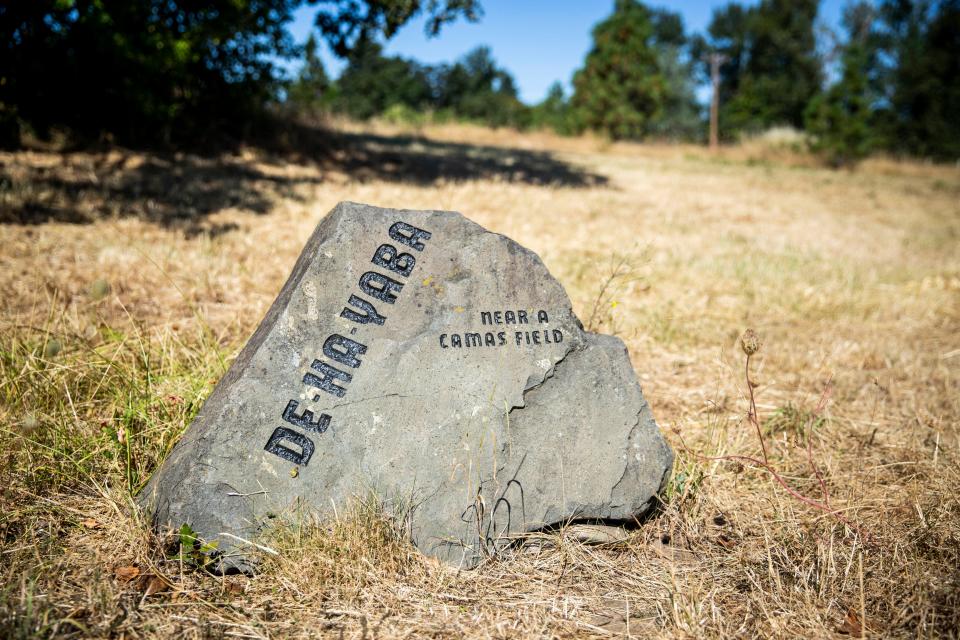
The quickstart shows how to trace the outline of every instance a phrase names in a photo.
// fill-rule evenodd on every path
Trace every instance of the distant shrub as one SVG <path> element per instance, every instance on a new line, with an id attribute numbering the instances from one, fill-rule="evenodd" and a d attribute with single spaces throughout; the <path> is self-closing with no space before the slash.
<path id="1" fill-rule="evenodd" d="M 379 117 L 384 121 L 390 124 L 399 125 L 405 125 L 418 127 L 422 126 L 432 119 L 430 114 L 401 103 L 393 103 Z"/>

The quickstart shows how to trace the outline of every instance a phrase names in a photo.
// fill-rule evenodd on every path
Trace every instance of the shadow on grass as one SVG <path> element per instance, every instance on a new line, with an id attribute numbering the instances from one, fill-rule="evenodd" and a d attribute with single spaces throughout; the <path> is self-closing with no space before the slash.
<path id="1" fill-rule="evenodd" d="M 512 183 L 582 187 L 606 184 L 606 179 L 559 160 L 548 152 L 437 141 L 415 136 L 389 136 L 335 132 L 308 126 L 287 124 L 267 141 L 252 145 L 258 152 L 255 159 L 243 159 L 235 154 L 194 154 L 113 149 L 55 155 L 56 162 L 31 162 L 18 155 L 0 156 L 0 223 L 29 225 L 56 222 L 83 224 L 105 217 L 138 217 L 161 225 L 191 227 L 208 215 L 230 208 L 262 214 L 269 213 L 276 198 L 302 199 L 298 185 L 320 184 L 326 172 L 335 172 L 357 182 L 383 181 L 427 185 L 443 181 L 496 180 Z M 316 171 L 287 171 L 297 164 L 320 169 Z"/>

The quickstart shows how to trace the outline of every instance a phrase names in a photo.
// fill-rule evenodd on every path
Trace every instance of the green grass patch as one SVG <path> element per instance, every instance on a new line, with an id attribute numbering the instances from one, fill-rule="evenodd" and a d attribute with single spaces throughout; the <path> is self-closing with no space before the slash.
<path id="1" fill-rule="evenodd" d="M 92 337 L 36 331 L 5 334 L 0 342 L 0 396 L 3 418 L 0 441 L 7 471 L 14 472 L 10 482 L 41 494 L 92 481 L 98 484 L 120 482 L 133 494 L 142 486 L 193 417 L 222 371 L 220 351 L 202 337 L 192 344 L 183 342 L 174 333 L 149 333 L 102 327 Z"/>

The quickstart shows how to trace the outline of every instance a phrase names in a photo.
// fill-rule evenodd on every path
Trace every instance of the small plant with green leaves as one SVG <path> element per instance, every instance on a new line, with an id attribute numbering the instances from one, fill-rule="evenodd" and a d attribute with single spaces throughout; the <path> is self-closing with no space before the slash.
<path id="1" fill-rule="evenodd" d="M 218 553 L 218 541 L 204 542 L 193 530 L 188 523 L 184 523 L 178 531 L 178 552 L 171 555 L 170 559 L 180 562 L 185 565 L 200 569 L 209 569 L 215 563 Z"/>
<path id="2" fill-rule="evenodd" d="M 767 435 L 785 434 L 806 441 L 812 433 L 826 422 L 825 418 L 814 410 L 811 410 L 789 403 L 779 408 L 763 422 L 764 430 Z"/>
<path id="3" fill-rule="evenodd" d="M 662 499 L 664 503 L 681 505 L 686 502 L 697 494 L 700 489 L 705 476 L 703 466 L 694 458 L 678 458 L 675 464 L 674 471 L 663 493 Z"/>

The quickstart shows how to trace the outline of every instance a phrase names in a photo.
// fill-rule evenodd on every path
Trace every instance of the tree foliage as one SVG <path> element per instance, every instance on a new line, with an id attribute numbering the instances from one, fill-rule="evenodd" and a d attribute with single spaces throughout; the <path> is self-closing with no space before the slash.
<path id="1" fill-rule="evenodd" d="M 806 105 L 819 90 L 822 82 L 822 64 L 818 57 L 814 29 L 818 6 L 818 0 L 763 0 L 753 11 L 749 22 L 750 30 L 749 53 L 740 89 L 727 106 L 728 118 L 733 127 L 743 129 L 788 124 L 801 129 Z"/>
<path id="2" fill-rule="evenodd" d="M 449 112 L 459 118 L 478 121 L 496 126 L 525 124 L 526 110 L 518 98 L 515 80 L 507 70 L 498 66 L 489 47 L 481 46 L 474 49 L 450 66 L 440 66 L 434 74 L 436 96 L 435 109 Z"/>
<path id="3" fill-rule="evenodd" d="M 835 166 L 848 165 L 866 156 L 874 142 L 871 125 L 873 102 L 870 87 L 870 79 L 876 67 L 877 59 L 877 35 L 874 29 L 875 17 L 873 7 L 864 1 L 847 6 L 844 17 L 844 23 L 848 33 L 846 43 L 840 47 L 841 67 L 841 77 L 824 92 L 814 97 L 807 106 L 805 117 L 807 130 L 813 136 L 812 149 L 825 155 L 829 162 Z"/>
<path id="4" fill-rule="evenodd" d="M 693 74 L 688 49 L 689 43 L 680 14 L 662 9 L 652 9 L 637 0 L 617 0 L 612 15 L 593 29 L 593 48 L 588 54 L 583 68 L 575 73 L 570 117 L 576 128 L 597 130 L 615 139 L 636 139 L 652 136 L 663 138 L 694 138 L 702 127 L 699 107 L 696 102 Z"/>
<path id="5" fill-rule="evenodd" d="M 35 0 L 0 4 L 0 99 L 7 137 L 16 138 L 16 121 L 24 121 L 42 137 L 58 126 L 91 138 L 107 133 L 127 142 L 188 139 L 218 126 L 231 131 L 250 122 L 275 89 L 272 56 L 289 56 L 295 49 L 285 27 L 291 16 L 288 0 L 208 0 L 201 2 L 166 0 L 143 0 L 136 2 L 105 2 L 101 0 Z"/>
<path id="6" fill-rule="evenodd" d="M 331 89 L 332 85 L 318 54 L 319 43 L 311 33 L 304 47 L 304 59 L 303 64 L 296 77 L 289 85 L 287 89 L 287 103 L 298 113 L 316 116 L 326 109 L 332 97 Z"/>
<path id="7" fill-rule="evenodd" d="M 459 119 L 479 121 L 492 126 L 514 125 L 523 127 L 527 118 L 526 107 L 519 101 L 514 78 L 495 61 L 488 46 L 479 46 L 452 64 L 430 66 L 397 56 L 384 56 L 381 45 L 369 42 L 350 57 L 350 62 L 336 83 L 334 109 L 355 118 L 365 119 L 381 115 L 398 107 L 405 113 L 427 110 Z"/>
<path id="8" fill-rule="evenodd" d="M 691 40 L 687 37 L 682 20 L 679 14 L 664 9 L 653 9 L 652 16 L 654 31 L 654 47 L 656 52 L 658 69 L 663 81 L 663 91 L 661 108 L 650 122 L 649 133 L 652 137 L 675 140 L 692 140 L 703 137 L 703 117 L 696 96 L 694 64 L 691 54 Z"/>
<path id="9" fill-rule="evenodd" d="M 593 129 L 615 138 L 701 139 L 706 125 L 694 90 L 707 80 L 708 54 L 720 54 L 720 128 L 723 139 L 783 124 L 807 128 L 815 148 L 836 165 L 853 162 L 874 148 L 946 159 L 960 159 L 960 0 L 854 0 L 845 16 L 846 37 L 838 47 L 837 65 L 818 54 L 816 22 L 819 0 L 761 0 L 749 3 L 732 2 L 716 10 L 705 34 L 688 37 L 679 13 L 649 7 L 639 0 L 615 0 L 612 14 L 593 28 L 593 46 L 573 78 L 573 95 L 567 96 L 558 82 L 540 104 L 529 108 L 519 100 L 515 78 L 495 60 L 489 47 L 479 47 L 451 64 L 431 65 L 384 53 L 384 43 L 412 18 L 424 18 L 428 35 L 455 19 L 477 20 L 481 14 L 480 0 L 141 0 L 134 2 L 95 0 L 32 0 L 0 3 L 0 145 L 17 145 L 26 131 L 42 139 L 62 129 L 73 141 L 192 146 L 242 139 L 267 127 L 277 113 L 316 114 L 331 108 L 359 119 L 381 116 L 420 118 L 426 113 L 495 125 L 550 127 L 564 134 Z M 295 9 L 312 8 L 317 29 L 304 45 L 297 47 L 286 29 Z M 329 78 L 318 53 L 324 43 L 348 63 L 338 80 Z M 303 65 L 291 79 L 277 65 L 300 54 Z M 273 108 L 285 99 L 287 110 Z"/>
<path id="10" fill-rule="evenodd" d="M 654 26 L 649 9 L 635 0 L 616 0 L 613 14 L 593 28 L 593 45 L 586 58 L 584 66 L 573 76 L 574 92 L 572 104 L 579 127 L 603 132 L 615 139 L 641 138 L 648 132 L 650 123 L 661 109 L 665 88 L 665 82 L 659 71 L 656 53 L 653 46 Z"/>
<path id="11" fill-rule="evenodd" d="M 885 143 L 888 148 L 917 155 L 951 159 L 960 159 L 960 41 L 960 0 L 941 0 L 936 2 L 920 0 L 887 0 L 881 4 L 882 33 L 881 56 L 886 62 L 882 77 L 886 100 L 879 108 L 878 125 L 885 135 Z"/>
<path id="12" fill-rule="evenodd" d="M 701 64 L 703 80 L 710 81 L 710 67 L 707 55 L 713 53 L 720 55 L 722 62 L 719 67 L 720 82 L 719 87 L 719 99 L 721 104 L 728 104 L 739 91 L 742 79 L 746 72 L 746 65 L 748 58 L 748 44 L 750 40 L 750 10 L 737 3 L 731 3 L 714 11 L 707 32 L 706 37 L 698 34 L 694 39 L 692 57 Z"/>
<path id="13" fill-rule="evenodd" d="M 395 56 L 383 56 L 383 46 L 371 40 L 358 45 L 336 84 L 336 95 L 333 102 L 334 109 L 357 119 L 367 119 L 381 114 L 393 105 L 401 105 L 420 110 L 427 108 L 433 99 L 428 68 L 412 60 Z"/>
<path id="14" fill-rule="evenodd" d="M 267 105 L 275 100 L 282 85 L 276 61 L 295 56 L 298 50 L 285 27 L 303 0 L 139 0 L 132 2 L 97 0 L 31 0 L 0 3 L 0 143 L 17 144 L 24 125 L 43 139 L 56 129 L 68 130 L 77 139 L 96 140 L 104 137 L 127 144 L 153 143 L 196 144 L 215 136 L 243 137 L 263 123 Z M 460 16 L 475 20 L 481 14 L 478 0 L 312 0 L 307 4 L 318 5 L 317 20 L 321 33 L 340 56 L 354 56 L 356 46 L 389 36 L 412 17 L 426 14 L 430 33 Z M 290 87 L 298 100 L 320 91 L 324 78 L 314 43 L 308 70 Z"/>
<path id="15" fill-rule="evenodd" d="M 819 92 L 822 81 L 822 62 L 818 56 L 814 25 L 817 14 L 818 0 L 762 0 L 758 5 L 748 8 L 732 3 L 715 11 L 708 29 L 708 37 L 699 41 L 694 49 L 706 68 L 705 52 L 710 51 L 722 55 L 720 94 L 722 132 L 728 138 L 740 132 L 760 130 L 779 125 L 803 127 L 805 109 L 812 98 Z"/>
<path id="16" fill-rule="evenodd" d="M 443 25 L 462 17 L 470 21 L 477 21 L 483 13 L 478 0 L 309 0 L 308 4 L 319 6 L 315 24 L 339 57 L 348 57 L 361 46 L 381 36 L 388 39 L 394 36 L 399 28 L 415 17 L 425 13 L 427 17 L 425 29 L 428 35 L 436 37 Z"/>
<path id="17" fill-rule="evenodd" d="M 530 122 L 532 127 L 544 129 L 551 129 L 560 134 L 568 135 L 574 132 L 576 126 L 571 116 L 569 99 L 562 84 L 558 81 L 551 85 L 545 98 L 531 109 Z"/>
<path id="18" fill-rule="evenodd" d="M 849 35 L 841 48 L 840 78 L 810 103 L 807 127 L 814 136 L 814 146 L 836 164 L 847 163 L 865 155 L 871 148 L 880 147 L 893 152 L 945 159 L 960 159 L 960 35 L 960 1 L 886 0 L 877 8 L 865 1 L 851 5 L 845 13 L 845 25 Z"/>

